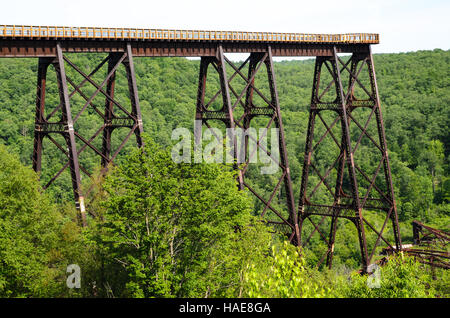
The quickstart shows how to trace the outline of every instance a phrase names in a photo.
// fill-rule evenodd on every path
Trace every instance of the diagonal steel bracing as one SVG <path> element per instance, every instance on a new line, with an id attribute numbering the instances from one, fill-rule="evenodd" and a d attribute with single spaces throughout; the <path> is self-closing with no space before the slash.
<path id="1" fill-rule="evenodd" d="M 237 147 L 236 136 L 231 136 L 233 145 L 231 156 L 236 159 L 239 155 L 244 159 L 241 165 L 234 164 L 234 168 L 238 171 L 238 182 L 240 190 L 246 188 L 262 203 L 261 217 L 265 217 L 268 211 L 271 211 L 277 220 L 271 219 L 266 221 L 282 227 L 292 243 L 298 245 L 299 236 L 297 215 L 295 205 L 286 147 L 279 102 L 273 66 L 272 53 L 269 45 L 264 52 L 251 53 L 245 61 L 237 65 L 224 56 L 223 50 L 219 45 L 216 57 L 202 57 L 200 67 L 196 115 L 196 119 L 209 128 L 209 121 L 220 121 L 228 128 L 240 128 L 244 131 L 248 130 L 254 118 L 268 118 L 268 121 L 260 128 L 264 128 L 262 135 L 256 137 L 249 134 L 245 135 L 239 149 Z M 270 189 L 268 196 L 251 185 L 248 179 L 249 167 L 257 152 L 262 152 L 270 158 L 281 170 L 281 176 L 277 176 L 276 184 Z M 273 127 L 278 129 L 279 158 L 275 157 L 262 140 L 267 136 L 268 130 Z M 209 68 L 219 75 L 220 88 L 210 99 L 206 98 L 206 86 Z M 264 81 L 268 88 L 269 98 L 260 86 L 255 84 L 255 79 L 262 69 L 265 69 Z M 273 204 L 277 193 L 282 195 L 284 203 L 282 208 Z M 220 95 L 222 96 L 222 106 L 213 110 L 209 108 Z M 238 79 L 244 84 L 238 89 L 234 82 Z M 255 95 L 264 105 L 255 105 Z M 256 146 L 252 149 L 248 148 L 251 141 Z M 231 75 L 228 76 L 227 67 L 231 68 Z M 196 144 L 200 141 L 197 137 Z M 232 103 L 232 97 L 236 99 Z M 280 195 L 276 198 L 280 201 Z"/>
<path id="2" fill-rule="evenodd" d="M 346 61 L 339 57 L 335 48 L 332 56 L 317 56 L 315 65 L 312 94 L 298 210 L 301 245 L 307 247 L 313 235 L 318 233 L 327 247 L 318 265 L 326 260 L 327 266 L 331 267 L 335 247 L 336 233 L 339 229 L 339 219 L 349 219 L 355 226 L 359 242 L 362 268 L 365 272 L 372 261 L 381 241 L 397 250 L 401 249 L 399 230 L 384 129 L 372 56 L 370 49 L 365 53 L 355 53 Z M 320 171 L 318 159 L 319 148 L 326 143 L 336 146 L 337 159 L 328 158 L 330 163 L 324 172 Z M 364 141 L 364 151 L 371 150 L 379 160 L 375 170 L 367 171 L 357 163 L 362 153 L 361 146 Z M 366 215 L 368 210 L 384 219 L 381 225 L 374 225 L 372 220 Z M 320 189 L 328 199 L 327 203 L 317 197 Z M 321 80 L 326 78 L 330 79 L 328 85 L 322 85 Z M 355 144 L 351 142 L 358 130 L 359 134 Z M 354 93 L 357 89 L 365 97 L 359 97 Z M 388 237 L 386 232 L 389 222 L 391 232 Z M 343 74 L 348 76 L 347 86 L 343 79 Z M 377 132 L 378 138 L 372 136 L 373 130 Z M 363 108 L 370 111 L 358 113 Z M 335 90 L 334 95 L 330 93 L 333 86 Z M 371 245 L 367 236 L 370 231 Z M 333 190 L 331 182 L 336 183 Z M 306 240 L 301 238 L 306 234 Z M 330 100 L 330 95 L 335 97 Z"/>
<path id="3" fill-rule="evenodd" d="M 101 158 L 101 173 L 105 172 L 134 132 L 136 136 L 138 146 L 142 146 L 142 139 L 143 127 L 136 82 L 132 52 L 129 43 L 124 47 L 122 52 L 111 53 L 98 64 L 88 75 L 68 57 L 63 54 L 60 43 L 56 48 L 56 58 L 39 58 L 37 89 L 34 145 L 33 158 L 33 167 L 36 172 L 42 172 L 42 163 L 43 141 L 46 137 L 56 148 L 66 156 L 68 160 L 56 174 L 52 176 L 43 188 L 46 189 L 69 167 L 71 176 L 73 192 L 81 224 L 86 225 L 85 198 L 91 189 L 83 190 L 80 171 L 90 177 L 92 172 L 80 165 L 79 158 L 86 149 L 90 149 Z M 47 72 L 50 65 L 54 68 L 57 78 L 60 103 L 46 116 L 46 90 Z M 77 122 L 89 108 L 93 109 L 101 119 L 103 123 L 92 136 L 86 138 L 77 128 Z M 127 107 L 118 102 L 114 95 L 117 70 L 122 65 L 124 66 L 127 77 L 130 105 Z M 111 139 L 113 131 L 121 126 L 130 130 L 117 148 L 112 150 Z M 85 102 L 73 118 L 71 99 L 78 94 Z M 94 79 L 94 75 L 99 73 L 102 67 L 107 64 L 106 76 L 100 84 Z M 66 66 L 76 73 L 82 80 L 79 84 L 66 74 Z M 106 99 L 103 113 L 95 103 L 95 98 L 101 95 Z M 91 86 L 96 90 L 89 96 L 81 89 L 86 86 Z M 66 143 L 66 147 L 56 140 L 55 135 L 61 135 Z M 103 139 L 101 148 L 96 146 L 95 141 L 98 137 Z M 73 87 L 73 91 L 69 94 L 69 84 Z M 55 118 L 59 113 L 59 119 Z M 81 146 L 77 145 L 77 139 Z"/>

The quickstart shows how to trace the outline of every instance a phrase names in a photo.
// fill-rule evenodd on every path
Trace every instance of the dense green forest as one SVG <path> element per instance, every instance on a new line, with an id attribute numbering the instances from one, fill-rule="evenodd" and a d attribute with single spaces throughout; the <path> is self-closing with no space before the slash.
<path id="1" fill-rule="evenodd" d="M 314 246 L 301 258 L 297 257 L 296 250 L 258 221 L 260 202 L 246 192 L 237 190 L 232 170 L 229 166 L 213 164 L 203 165 L 175 164 L 170 157 L 171 135 L 174 128 L 181 127 L 192 129 L 197 95 L 199 61 L 180 58 L 134 58 L 146 140 L 144 149 L 136 149 L 132 138 L 116 160 L 117 166 L 104 178 L 82 180 L 85 186 L 95 185 L 88 208 L 97 218 L 90 218 L 86 230 L 77 226 L 69 174 L 67 170 L 43 194 L 38 190 L 66 163 L 66 158 L 47 139 L 44 143 L 43 170 L 40 180 L 31 169 L 35 107 L 37 61 L 30 59 L 0 59 L 0 296 L 7 297 L 97 297 L 440 297 L 449 297 L 450 289 L 448 271 L 438 270 L 432 280 L 430 269 L 404 256 L 393 258 L 381 271 L 381 288 L 369 288 L 366 283 L 367 277 L 355 274 L 360 265 L 359 247 L 354 227 L 344 223 L 340 226 L 333 270 L 313 267 L 317 257 Z M 450 51 L 435 50 L 396 54 L 376 54 L 374 59 L 388 146 L 402 239 L 405 244 L 412 241 L 411 220 L 417 220 L 435 227 L 448 230 L 450 225 L 450 132 Z M 298 202 L 314 67 L 314 60 L 275 62 L 275 71 L 295 196 Z M 103 121 L 93 109 L 88 108 L 75 126 L 85 136 L 93 135 Z M 66 266 L 77 263 L 82 269 L 82 289 L 66 288 Z M 58 105 L 59 97 L 53 70 L 48 75 L 46 105 L 48 113 Z M 104 56 L 75 53 L 69 57 L 88 73 Z M 101 159 L 88 148 L 80 157 L 81 164 L 90 171 L 98 171 Z M 125 71 L 119 68 L 116 86 L 118 101 L 128 103 Z M 254 173 L 253 185 L 262 191 L 269 188 L 276 179 Z M 117 147 L 128 130 L 120 129 L 113 133 L 113 145 Z M 76 114 L 86 101 L 76 94 L 71 101 Z M 219 82 L 212 77 L 207 84 L 213 95 L 219 86 Z M 106 101 L 100 95 L 92 101 L 100 110 Z M 88 97 L 96 88 L 87 87 L 82 89 Z M 70 75 L 77 83 L 83 79 L 72 71 Z M 101 137 L 93 143 L 101 148 Z M 363 159 L 372 160 L 368 151 Z M 105 74 L 97 74 L 100 83 Z M 325 155 L 333 151 L 324 147 Z"/>

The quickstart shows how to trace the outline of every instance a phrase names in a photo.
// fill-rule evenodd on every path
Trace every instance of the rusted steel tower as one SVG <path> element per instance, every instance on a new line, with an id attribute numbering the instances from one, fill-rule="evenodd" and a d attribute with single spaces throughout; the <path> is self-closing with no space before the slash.
<path id="1" fill-rule="evenodd" d="M 354 223 L 358 237 L 363 271 L 367 269 L 373 258 L 381 241 L 396 250 L 401 250 L 401 242 L 385 134 L 372 55 L 370 49 L 364 53 L 354 53 L 346 60 L 338 56 L 335 49 L 331 56 L 317 56 L 315 65 L 312 94 L 299 202 L 299 220 L 301 232 L 301 245 L 306 247 L 314 234 L 319 235 L 325 243 L 325 252 L 320 260 L 319 264 L 325 261 L 328 266 L 332 266 L 338 223 L 344 219 Z M 325 144 L 333 146 L 335 157 L 322 156 L 321 146 Z M 368 163 L 365 155 L 370 152 L 378 161 Z M 325 161 L 327 168 L 321 171 L 318 167 L 321 163 L 323 167 Z"/>
<path id="2" fill-rule="evenodd" d="M 43 57 L 39 58 L 34 142 L 33 161 L 33 167 L 36 172 L 41 172 L 42 161 L 43 141 L 45 137 L 57 147 L 53 149 L 59 151 L 66 155 L 68 159 L 67 163 L 56 173 L 44 187 L 46 189 L 68 168 L 70 169 L 73 192 L 77 208 L 80 213 L 80 221 L 85 227 L 86 223 L 84 195 L 81 183 L 81 171 L 90 177 L 92 172 L 80 165 L 79 156 L 88 147 L 101 157 L 103 172 L 107 169 L 108 164 L 113 161 L 131 135 L 135 133 L 138 145 L 142 145 L 141 136 L 143 129 L 135 76 L 131 47 L 127 45 L 122 53 L 110 53 L 90 74 L 86 74 L 81 68 L 76 65 L 62 52 L 61 45 L 56 43 L 56 58 Z M 81 135 L 75 128 L 76 123 L 89 106 L 102 118 L 103 123 L 89 139 Z M 114 98 L 116 71 L 121 64 L 125 66 L 128 82 L 131 107 L 125 107 Z M 46 114 L 46 86 L 47 72 L 50 65 L 54 67 L 57 78 L 60 104 Z M 122 127 L 130 128 L 129 132 L 116 150 L 112 153 L 111 144 L 111 136 L 114 130 Z M 79 110 L 77 114 L 72 114 L 71 99 L 76 95 L 81 96 L 85 103 Z M 82 83 L 76 83 L 66 74 L 66 66 L 70 67 L 83 77 Z M 107 63 L 106 77 L 101 84 L 94 81 L 93 76 Z M 101 93 L 106 99 L 104 111 L 100 110 L 93 102 L 94 98 Z M 95 92 L 89 97 L 80 89 L 87 84 L 93 86 Z M 102 147 L 97 146 L 93 143 L 102 133 Z M 65 146 L 58 141 L 55 135 L 63 136 Z M 74 88 L 69 95 L 69 83 Z M 77 148 L 77 140 L 83 144 Z M 59 112 L 59 118 L 55 118 Z"/>
<path id="3" fill-rule="evenodd" d="M 239 128 L 247 132 L 256 118 L 260 119 L 256 125 L 264 128 L 264 132 L 258 136 L 246 135 L 245 140 L 239 148 L 236 135 L 227 135 L 233 145 L 231 155 L 236 159 L 242 150 L 243 165 L 234 165 L 238 172 L 238 181 L 240 189 L 247 188 L 252 194 L 256 196 L 261 204 L 261 217 L 264 217 L 269 210 L 276 218 L 268 218 L 267 222 L 283 227 L 291 242 L 297 245 L 299 241 L 299 233 L 298 222 L 294 199 L 294 195 L 288 160 L 274 71 L 271 46 L 267 45 L 263 52 L 252 52 L 245 61 L 237 66 L 224 55 L 222 46 L 218 46 L 216 57 L 202 57 L 201 61 L 196 112 L 196 119 L 209 128 L 209 121 L 220 121 L 229 129 Z M 270 196 L 264 197 L 262 192 L 252 186 L 247 177 L 249 173 L 250 163 L 258 151 L 268 156 L 277 166 L 278 174 L 274 176 L 277 180 L 273 188 L 268 189 Z M 209 66 L 219 74 L 220 90 L 210 98 L 205 99 L 206 86 Z M 276 149 L 269 151 L 266 143 L 262 142 L 271 127 L 277 129 L 279 141 Z M 261 87 L 255 84 L 255 77 L 265 69 L 264 83 L 270 96 L 265 96 Z M 280 188 L 284 188 L 277 200 L 283 203 L 279 206 L 274 206 L 273 201 Z M 219 95 L 222 99 L 220 106 L 212 109 L 211 105 Z M 237 86 L 235 76 L 241 79 L 240 89 L 236 89 Z M 226 67 L 231 67 L 232 75 L 228 77 Z M 280 155 L 276 157 L 271 154 L 275 151 Z M 244 68 L 248 69 L 247 75 L 242 72 Z M 250 142 L 256 147 L 250 149 Z M 258 103 L 254 100 L 258 97 Z"/>

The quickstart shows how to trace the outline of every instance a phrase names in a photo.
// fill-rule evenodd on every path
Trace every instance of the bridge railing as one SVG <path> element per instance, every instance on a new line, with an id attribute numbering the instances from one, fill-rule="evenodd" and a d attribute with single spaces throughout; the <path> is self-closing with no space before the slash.
<path id="1" fill-rule="evenodd" d="M 85 27 L 32 26 L 0 25 L 0 37 L 29 38 L 47 38 L 78 39 L 100 39 L 125 40 L 129 39 L 138 40 L 162 40 L 185 41 L 242 41 L 246 42 L 250 41 L 263 42 L 293 42 L 316 43 L 360 43 L 375 44 L 379 43 L 379 35 L 372 33 L 323 34 L 291 33 L 255 32 L 223 31 L 176 30 L 158 29 L 111 28 Z"/>

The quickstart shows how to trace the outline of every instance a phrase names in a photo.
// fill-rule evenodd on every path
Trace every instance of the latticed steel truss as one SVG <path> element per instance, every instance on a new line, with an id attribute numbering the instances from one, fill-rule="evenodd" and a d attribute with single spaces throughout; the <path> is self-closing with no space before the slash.
<path id="1" fill-rule="evenodd" d="M 294 244 L 298 245 L 299 239 L 298 222 L 290 173 L 279 102 L 274 73 L 271 47 L 267 46 L 266 52 L 251 53 L 244 62 L 237 65 L 224 56 L 223 49 L 219 45 L 217 57 L 203 57 L 201 61 L 196 112 L 196 120 L 211 129 L 209 122 L 213 120 L 222 122 L 226 128 L 234 129 L 238 128 L 246 131 L 250 128 L 252 120 L 258 117 L 266 118 L 263 134 L 257 137 L 248 134 L 239 149 L 236 135 L 228 136 L 233 144 L 231 156 L 237 160 L 240 151 L 242 151 L 243 165 L 234 165 L 238 172 L 238 182 L 240 190 L 246 188 L 262 202 L 261 213 L 262 218 L 269 211 L 275 215 L 276 219 L 267 220 L 268 222 L 288 229 L 289 240 Z M 270 189 L 269 196 L 264 197 L 262 193 L 249 183 L 247 176 L 251 161 L 258 151 L 263 152 L 279 167 L 280 173 L 276 175 L 277 181 L 275 187 Z M 205 99 L 206 87 L 209 65 L 219 76 L 220 88 L 210 99 Z M 271 128 L 276 128 L 279 137 L 278 148 L 279 156 L 275 157 L 265 144 L 261 141 Z M 264 66 L 266 71 L 264 78 L 268 87 L 268 92 L 262 92 L 262 88 L 255 85 L 255 78 Z M 283 186 L 282 197 L 277 199 L 284 202 L 283 207 L 275 207 L 273 203 L 274 197 Z M 222 104 L 212 111 L 211 104 L 221 95 Z M 240 77 L 242 83 L 239 90 L 235 87 L 233 80 Z M 232 74 L 228 76 L 226 68 L 231 67 Z M 251 141 L 255 145 L 252 150 L 248 145 Z M 258 96 L 259 104 L 255 104 L 255 96 Z M 248 68 L 247 75 L 243 70 Z"/>
<path id="2" fill-rule="evenodd" d="M 141 136 L 143 129 L 131 48 L 128 44 L 123 53 L 110 53 L 91 73 L 87 74 L 78 66 L 73 63 L 68 57 L 63 55 L 61 47 L 58 43 L 56 49 L 57 58 L 39 58 L 37 92 L 33 162 L 33 167 L 36 172 L 40 172 L 42 167 L 43 138 L 48 139 L 60 151 L 66 155 L 68 160 L 58 172 L 45 184 L 44 189 L 48 188 L 66 169 L 70 168 L 73 192 L 81 223 L 86 226 L 84 194 L 81 183 L 80 171 L 91 178 L 92 172 L 80 165 L 79 156 L 88 148 L 101 157 L 102 172 L 106 171 L 109 165 L 116 157 L 133 133 L 136 135 L 138 145 L 142 145 Z M 75 129 L 77 122 L 89 107 L 102 118 L 103 123 L 90 138 L 84 137 Z M 126 71 L 129 89 L 129 97 L 131 105 L 131 111 L 114 98 L 116 72 L 120 65 L 124 66 Z M 50 65 L 54 67 L 57 79 L 60 104 L 55 107 L 46 116 L 46 90 L 47 72 Z M 113 130 L 122 127 L 130 128 L 129 132 L 113 153 L 111 147 L 111 137 Z M 72 114 L 71 100 L 76 94 L 86 101 L 77 114 Z M 108 68 L 106 78 L 99 84 L 92 78 L 106 63 Z M 66 74 L 66 66 L 70 67 L 84 79 L 78 84 Z M 104 111 L 100 110 L 92 101 L 100 94 L 106 98 Z M 93 86 L 95 90 L 91 96 L 87 96 L 81 88 L 87 84 Z M 102 148 L 95 146 L 93 141 L 102 134 Z M 64 147 L 54 136 L 59 135 L 63 137 L 66 144 Z M 82 143 L 82 147 L 77 147 L 76 139 Z M 74 88 L 69 95 L 69 83 Z M 59 112 L 60 118 L 55 118 Z"/>
<path id="3" fill-rule="evenodd" d="M 346 61 L 339 57 L 334 49 L 334 54 L 330 57 L 317 57 L 315 65 L 312 94 L 299 203 L 299 218 L 302 246 L 306 247 L 315 233 L 326 243 L 325 252 L 320 260 L 319 264 L 325 261 L 331 268 L 339 219 L 347 219 L 355 225 L 359 242 L 361 259 L 363 270 L 367 270 L 381 241 L 398 251 L 401 247 L 399 229 L 384 129 L 374 68 L 371 52 L 354 54 Z M 328 147 L 334 146 L 336 157 L 322 156 L 321 147 L 328 142 Z M 368 246 L 367 233 L 368 229 L 374 234 L 372 245 Z M 376 169 L 358 158 L 375 160 Z M 390 238 L 385 236 L 389 219 L 391 224 Z M 373 223 L 379 216 L 384 221 L 377 226 Z M 311 224 L 309 233 L 307 233 L 307 221 Z M 321 83 L 328 76 L 329 82 Z M 319 164 L 328 168 L 321 170 Z M 371 218 L 367 217 L 368 211 L 372 214 Z M 349 78 L 344 82 L 344 74 Z M 372 157 L 364 156 L 370 152 Z"/>

